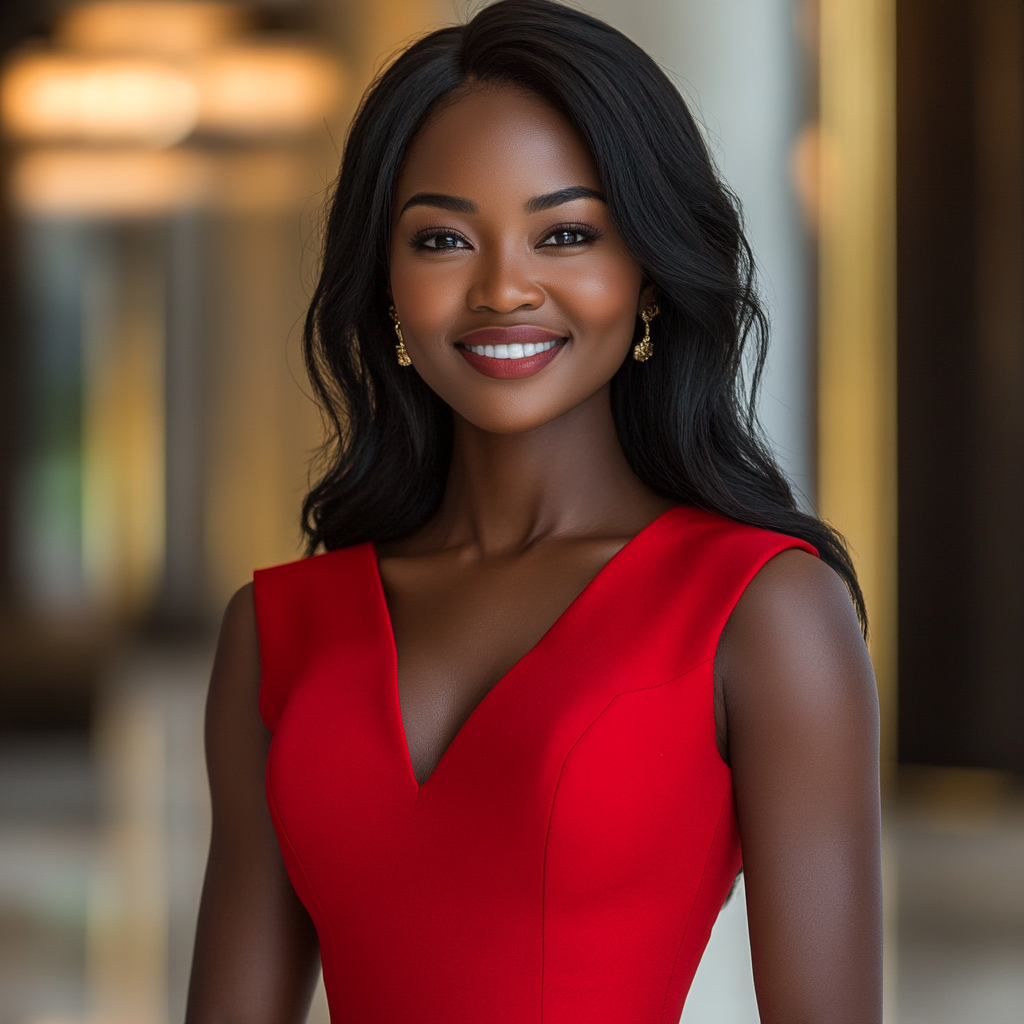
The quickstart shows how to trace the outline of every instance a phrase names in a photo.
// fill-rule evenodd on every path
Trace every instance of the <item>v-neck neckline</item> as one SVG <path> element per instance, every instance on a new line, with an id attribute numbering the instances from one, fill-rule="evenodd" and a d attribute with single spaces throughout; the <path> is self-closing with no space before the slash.
<path id="1" fill-rule="evenodd" d="M 506 688 L 506 683 L 536 652 L 546 645 L 548 639 L 574 612 L 577 607 L 597 586 L 613 564 L 621 561 L 626 552 L 635 547 L 638 540 L 651 532 L 654 527 L 680 507 L 673 506 L 658 515 L 622 545 L 601 567 L 538 639 L 494 684 L 474 707 L 447 745 L 428 776 L 421 783 L 416 779 L 401 707 L 397 654 L 397 643 L 383 584 L 376 545 L 370 542 L 373 581 L 378 596 L 378 606 L 383 617 L 382 628 L 388 639 L 391 668 L 388 681 L 390 702 L 395 720 L 393 724 L 407 774 L 417 796 L 428 785 L 445 763 L 451 750 L 471 727 L 481 708 L 490 701 L 495 693 Z"/>

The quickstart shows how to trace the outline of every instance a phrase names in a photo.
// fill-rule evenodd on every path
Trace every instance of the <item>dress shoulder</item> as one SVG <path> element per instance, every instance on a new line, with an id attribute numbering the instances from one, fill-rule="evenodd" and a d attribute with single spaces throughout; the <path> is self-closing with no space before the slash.
<path id="1" fill-rule="evenodd" d="M 292 681 L 301 676 L 301 669 L 321 656 L 325 639 L 336 629 L 340 617 L 357 618 L 369 599 L 373 598 L 376 558 L 372 544 L 362 544 L 308 557 L 288 563 L 255 571 L 254 576 L 254 594 L 261 663 L 260 712 L 267 727 L 274 732 L 288 698 Z"/>

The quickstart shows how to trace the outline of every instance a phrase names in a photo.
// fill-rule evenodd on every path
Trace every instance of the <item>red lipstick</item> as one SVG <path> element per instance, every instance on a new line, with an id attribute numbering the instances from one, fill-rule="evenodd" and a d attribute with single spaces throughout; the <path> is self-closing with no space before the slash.
<path id="1" fill-rule="evenodd" d="M 501 379 L 517 379 L 534 375 L 554 359 L 563 346 L 565 338 L 555 332 L 534 326 L 522 325 L 508 328 L 496 327 L 480 329 L 463 336 L 456 344 L 463 357 L 479 372 L 489 377 Z"/>

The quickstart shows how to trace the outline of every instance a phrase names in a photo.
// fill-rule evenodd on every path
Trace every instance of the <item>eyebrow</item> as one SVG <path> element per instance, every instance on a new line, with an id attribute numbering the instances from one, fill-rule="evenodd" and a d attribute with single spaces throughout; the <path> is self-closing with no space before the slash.
<path id="1" fill-rule="evenodd" d="M 479 212 L 476 204 L 467 199 L 445 194 L 424 192 L 415 194 L 403 205 L 400 215 L 405 213 L 408 209 L 419 206 L 425 206 L 437 208 L 459 213 L 473 214 Z"/>
<path id="2" fill-rule="evenodd" d="M 530 214 L 541 212 L 580 199 L 588 198 L 606 202 L 605 196 L 599 191 L 585 186 L 573 186 L 530 199 L 525 205 L 526 212 Z M 478 212 L 477 204 L 468 199 L 446 194 L 421 192 L 413 195 L 403 206 L 400 215 L 412 208 L 421 206 L 432 207 L 458 213 L 473 214 Z"/>
<path id="3" fill-rule="evenodd" d="M 573 186 L 530 199 L 525 205 L 526 212 L 530 214 L 540 212 L 580 199 L 588 198 L 606 202 L 605 196 L 599 191 L 583 186 Z"/>

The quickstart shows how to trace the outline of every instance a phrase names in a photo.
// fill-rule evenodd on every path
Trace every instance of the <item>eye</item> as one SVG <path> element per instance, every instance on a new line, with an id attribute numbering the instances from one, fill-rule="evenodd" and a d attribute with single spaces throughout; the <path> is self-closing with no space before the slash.
<path id="1" fill-rule="evenodd" d="M 587 225 L 567 225 L 558 228 L 539 244 L 543 247 L 577 247 L 596 240 L 599 236 L 599 232 Z"/>
<path id="2" fill-rule="evenodd" d="M 468 241 L 460 235 L 450 231 L 440 231 L 436 229 L 430 229 L 418 234 L 410 243 L 415 249 L 428 251 L 463 249 L 471 247 Z"/>

